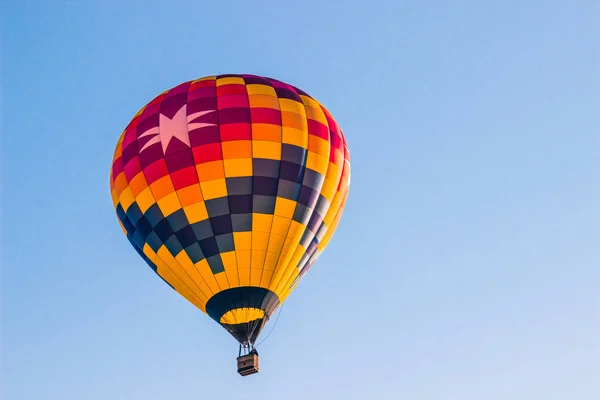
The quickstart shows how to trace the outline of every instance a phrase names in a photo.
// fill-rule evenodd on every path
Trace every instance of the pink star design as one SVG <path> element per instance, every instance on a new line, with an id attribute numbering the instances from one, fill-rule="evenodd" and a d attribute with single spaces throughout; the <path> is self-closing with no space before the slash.
<path id="1" fill-rule="evenodd" d="M 140 149 L 140 153 L 153 144 L 160 142 L 162 145 L 163 153 L 165 154 L 171 139 L 175 137 L 183 143 L 190 147 L 189 129 L 191 130 L 207 126 L 213 126 L 216 124 L 208 123 L 190 123 L 188 126 L 188 121 L 192 121 L 200 116 L 217 111 L 213 110 L 201 111 L 187 116 L 187 105 L 184 105 L 171 119 L 162 114 L 159 115 L 159 126 L 151 128 L 140 135 L 138 139 L 146 136 L 155 135 L 154 137 L 144 144 L 144 146 Z"/>

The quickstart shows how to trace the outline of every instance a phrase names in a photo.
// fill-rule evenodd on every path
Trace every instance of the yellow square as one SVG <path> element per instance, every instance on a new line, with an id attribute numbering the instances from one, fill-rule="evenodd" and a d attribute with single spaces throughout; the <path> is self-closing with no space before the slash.
<path id="1" fill-rule="evenodd" d="M 330 150 L 330 143 L 322 138 L 314 135 L 309 135 L 308 141 L 309 141 L 308 149 L 318 154 L 325 156 L 329 156 Z"/>
<path id="2" fill-rule="evenodd" d="M 161 211 L 165 217 L 182 208 L 181 204 L 177 196 L 177 193 L 171 193 L 158 201 L 157 203 Z"/>
<path id="3" fill-rule="evenodd" d="M 250 250 L 251 248 L 251 244 L 252 232 L 235 232 L 233 233 L 234 239 L 234 243 L 236 251 L 237 250 Z"/>
<path id="4" fill-rule="evenodd" d="M 329 162 L 329 158 L 311 151 L 308 151 L 307 159 L 306 163 L 306 167 L 322 174 L 323 175 L 326 173 Z"/>
<path id="5" fill-rule="evenodd" d="M 240 159 L 225 159 L 224 161 L 225 177 L 233 177 L 252 176 L 252 158 L 242 158 Z"/>
<path id="6" fill-rule="evenodd" d="M 195 223 L 207 219 L 208 215 L 205 203 L 203 201 L 195 204 L 190 205 L 183 208 L 189 223 Z"/>
<path id="7" fill-rule="evenodd" d="M 306 148 L 308 147 L 308 135 L 307 130 L 301 130 L 289 127 L 282 126 L 282 143 L 291 144 L 301 147 Z"/>
<path id="8" fill-rule="evenodd" d="M 248 94 L 251 95 L 267 95 L 271 96 L 276 97 L 276 92 L 274 88 L 273 87 L 261 84 L 250 84 L 246 86 Z"/>
<path id="9" fill-rule="evenodd" d="M 253 158 L 258 158 L 278 160 L 281 160 L 281 143 L 277 142 L 262 140 L 254 140 L 252 143 Z"/>
<path id="10" fill-rule="evenodd" d="M 252 230 L 262 232 L 270 232 L 273 218 L 273 215 L 266 214 L 252 213 Z"/>
<path id="11" fill-rule="evenodd" d="M 279 101 L 281 111 L 286 111 L 293 112 L 302 116 L 305 117 L 306 113 L 305 112 L 304 105 L 296 100 L 284 98 L 280 98 Z"/>
<path id="12" fill-rule="evenodd" d="M 135 200 L 130 188 L 126 187 L 121 193 L 119 197 L 119 202 L 120 202 L 122 206 L 124 211 L 128 211 L 127 210 Z"/>
<path id="13" fill-rule="evenodd" d="M 219 179 L 199 183 L 201 184 L 202 194 L 205 200 L 207 200 L 227 196 L 227 192 L 226 181 L 223 177 Z"/>
<path id="14" fill-rule="evenodd" d="M 285 235 L 289 229 L 291 221 L 291 219 L 275 215 L 274 217 L 272 226 L 271 231 L 274 234 L 281 235 Z"/>
<path id="15" fill-rule="evenodd" d="M 283 246 L 286 237 L 284 235 L 272 234 L 271 233 L 269 240 L 267 250 L 271 252 L 278 253 L 280 252 Z"/>
<path id="16" fill-rule="evenodd" d="M 231 84 L 238 84 L 245 85 L 245 82 L 243 78 L 237 77 L 226 77 L 224 78 L 217 78 L 216 82 L 216 86 L 221 86 Z"/>
<path id="17" fill-rule="evenodd" d="M 236 249 L 238 271 L 240 271 L 240 275 L 241 275 L 241 271 L 240 270 L 248 269 L 250 268 L 251 252 L 250 250 L 240 250 Z"/>
<path id="18" fill-rule="evenodd" d="M 291 200 L 280 197 L 277 197 L 276 201 L 275 210 L 274 214 L 282 217 L 286 217 L 290 219 L 292 218 L 295 210 L 296 202 Z"/>
<path id="19" fill-rule="evenodd" d="M 152 206 L 156 202 L 154 198 L 150 189 L 151 188 L 146 188 L 136 197 L 136 201 L 142 213 L 145 213 L 150 206 Z"/>
<path id="20" fill-rule="evenodd" d="M 265 232 L 252 231 L 252 236 L 252 243 L 251 243 L 253 251 L 257 250 L 266 251 L 267 249 L 268 244 L 269 240 L 269 233 Z"/>

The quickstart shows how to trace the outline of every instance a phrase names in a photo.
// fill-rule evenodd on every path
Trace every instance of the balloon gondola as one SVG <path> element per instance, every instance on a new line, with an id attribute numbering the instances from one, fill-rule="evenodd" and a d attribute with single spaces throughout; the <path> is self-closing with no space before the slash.
<path id="1" fill-rule="evenodd" d="M 132 246 L 160 278 L 186 299 L 226 329 L 239 342 L 238 373 L 245 375 L 258 372 L 258 354 L 255 347 L 257 339 L 273 313 L 280 307 L 327 246 L 340 220 L 346 202 L 350 180 L 350 158 L 345 136 L 330 112 L 314 98 L 296 87 L 274 79 L 253 75 L 236 75 L 230 74 L 205 77 L 178 85 L 155 97 L 134 116 L 121 135 L 116 146 L 110 173 L 110 186 L 113 202 L 120 225 Z"/>

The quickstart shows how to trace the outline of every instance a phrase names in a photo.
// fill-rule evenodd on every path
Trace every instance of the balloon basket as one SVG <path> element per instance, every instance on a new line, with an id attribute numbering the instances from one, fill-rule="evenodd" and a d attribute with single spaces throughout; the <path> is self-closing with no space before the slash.
<path id="1" fill-rule="evenodd" d="M 259 372 L 259 359 L 258 354 L 254 348 L 250 353 L 243 355 L 237 356 L 237 371 L 241 376 L 245 376 L 257 373 Z"/>

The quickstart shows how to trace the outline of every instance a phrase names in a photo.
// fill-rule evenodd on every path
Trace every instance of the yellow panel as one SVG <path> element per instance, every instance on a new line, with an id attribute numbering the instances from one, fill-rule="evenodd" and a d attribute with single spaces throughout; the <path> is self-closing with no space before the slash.
<path id="1" fill-rule="evenodd" d="M 252 230 L 252 250 L 261 250 L 266 251 L 267 249 L 268 244 L 269 240 L 269 233 L 267 232 L 261 232 Z"/>
<path id="2" fill-rule="evenodd" d="M 119 194 L 117 194 L 117 191 L 114 187 L 111 191 L 111 196 L 113 204 L 114 207 L 116 208 L 119 203 Z"/>
<path id="3" fill-rule="evenodd" d="M 293 112 L 302 116 L 305 117 L 305 111 L 303 103 L 301 103 L 295 100 L 291 99 L 283 98 L 279 98 L 280 109 L 283 111 Z"/>
<path id="4" fill-rule="evenodd" d="M 259 286 L 261 281 L 262 273 L 262 268 L 260 269 L 252 268 L 250 272 L 250 285 L 253 286 Z"/>
<path id="5" fill-rule="evenodd" d="M 151 188 L 146 188 L 136 197 L 136 201 L 142 213 L 144 213 L 156 202 L 154 198 L 150 189 Z"/>
<path id="6" fill-rule="evenodd" d="M 180 204 L 176 191 L 160 199 L 157 203 L 161 211 L 165 217 L 182 208 L 181 203 Z"/>
<path id="7" fill-rule="evenodd" d="M 235 232 L 233 233 L 234 239 L 234 243 L 236 251 L 237 250 L 250 250 L 251 248 L 251 244 L 252 232 Z M 239 259 L 238 262 L 239 264 Z"/>
<path id="8" fill-rule="evenodd" d="M 233 177 L 252 176 L 252 158 L 246 158 L 244 159 L 224 159 L 225 177 Z"/>
<path id="9" fill-rule="evenodd" d="M 119 197 L 119 201 L 121 204 L 125 212 L 129 208 L 134 201 L 135 200 L 130 188 L 126 187 L 121 193 Z"/>
<path id="10" fill-rule="evenodd" d="M 214 293 L 205 280 L 201 275 L 185 251 L 181 251 L 175 258 L 176 261 L 199 289 L 207 296 L 209 296 Z"/>
<path id="11" fill-rule="evenodd" d="M 212 294 L 209 287 L 205 292 L 203 289 L 203 287 L 196 283 L 173 256 L 163 244 L 158 251 L 156 260 L 164 263 L 165 267 L 169 269 L 192 291 L 197 294 L 201 294 L 206 297 L 210 297 L 213 293 Z"/>
<path id="12" fill-rule="evenodd" d="M 273 223 L 271 228 L 271 232 L 274 234 L 281 235 L 286 235 L 289 228 L 292 220 L 291 218 L 287 218 L 276 215 L 273 218 Z"/>
<path id="13" fill-rule="evenodd" d="M 249 96 L 249 104 L 251 108 L 269 108 L 279 110 L 279 103 L 278 98 L 270 95 L 257 94 Z"/>
<path id="14" fill-rule="evenodd" d="M 213 293 L 216 293 L 223 289 L 218 284 L 210 268 L 207 260 L 203 259 L 195 264 L 195 267 L 211 289 Z"/>
<path id="15" fill-rule="evenodd" d="M 245 85 L 245 82 L 243 78 L 237 77 L 225 77 L 223 78 L 217 78 L 216 82 L 216 86 L 221 86 L 231 84 L 238 84 Z"/>
<path id="16" fill-rule="evenodd" d="M 305 108 L 307 119 L 311 119 L 321 123 L 327 127 L 328 127 L 328 123 L 325 115 L 322 110 L 318 107 L 316 107 L 308 106 L 305 102 Z"/>
<path id="17" fill-rule="evenodd" d="M 281 160 L 281 143 L 272 141 L 260 140 L 254 140 L 252 144 L 253 158 L 260 158 L 277 160 Z"/>
<path id="18" fill-rule="evenodd" d="M 251 263 L 251 251 L 249 250 L 242 250 L 236 249 L 237 263 L 238 267 L 238 271 L 240 271 L 243 269 L 250 269 Z M 241 276 L 241 271 L 240 273 Z"/>
<path id="19" fill-rule="evenodd" d="M 286 299 L 294 288 L 295 287 L 291 287 L 291 286 L 294 281 L 298 276 L 300 272 L 301 271 L 297 268 L 293 268 L 291 276 L 289 277 L 287 281 L 278 295 L 280 299 Z"/>
<path id="20" fill-rule="evenodd" d="M 252 213 L 252 230 L 255 232 L 270 232 L 273 218 L 273 215 L 266 214 Z"/>
<path id="21" fill-rule="evenodd" d="M 280 253 L 278 252 L 273 252 L 267 251 L 263 268 L 263 270 L 268 271 L 274 271 L 278 261 Z"/>
<path id="22" fill-rule="evenodd" d="M 269 238 L 268 246 L 267 250 L 273 253 L 280 253 L 282 249 L 286 236 L 271 233 L 270 237 Z"/>
<path id="23" fill-rule="evenodd" d="M 221 290 L 223 290 L 227 289 L 231 287 L 229 283 L 227 275 L 225 271 L 214 274 L 214 276 Z"/>
<path id="24" fill-rule="evenodd" d="M 309 142 L 308 149 L 314 152 L 323 156 L 329 156 L 330 150 L 330 143 L 322 138 L 318 137 L 314 135 L 309 135 Z"/>
<path id="25" fill-rule="evenodd" d="M 274 97 L 276 97 L 276 92 L 274 88 L 270 86 L 259 84 L 250 84 L 246 86 L 248 94 L 251 95 L 255 95 L 259 94 L 266 95 Z"/>
<path id="26" fill-rule="evenodd" d="M 240 286 L 249 286 L 250 284 L 250 268 L 239 268 L 238 270 L 240 282 Z"/>
<path id="27" fill-rule="evenodd" d="M 229 252 L 225 252 L 221 253 L 221 256 L 226 274 L 229 282 L 230 287 L 236 287 L 240 286 L 239 283 L 239 279 L 238 275 L 236 254 L 234 250 Z"/>
<path id="28" fill-rule="evenodd" d="M 198 296 L 196 293 L 189 289 L 187 285 L 178 278 L 172 270 L 167 267 L 165 263 L 161 261 L 158 257 L 153 261 L 157 267 L 157 273 L 175 289 L 178 294 L 179 294 L 191 303 L 204 312 L 206 312 L 205 305 L 208 299 Z"/>
<path id="29" fill-rule="evenodd" d="M 264 318 L 265 314 L 263 310 L 255 308 L 239 308 L 237 309 L 231 310 L 226 313 L 221 317 L 219 322 L 223 324 L 238 324 L 245 323 L 259 319 Z"/>
<path id="30" fill-rule="evenodd" d="M 272 278 L 274 272 L 273 270 L 269 270 L 263 269 L 260 282 L 260 287 L 262 287 L 267 288 Z M 267 253 L 267 258 L 268 258 L 270 253 Z"/>
<path id="31" fill-rule="evenodd" d="M 308 148 L 308 135 L 306 130 L 302 130 L 294 128 L 282 126 L 282 143 L 291 144 L 304 148 Z"/>
<path id="32" fill-rule="evenodd" d="M 207 200 L 227 196 L 227 192 L 226 181 L 225 179 L 217 179 L 209 181 L 200 183 L 202 190 L 203 197 Z"/>
<path id="33" fill-rule="evenodd" d="M 192 224 L 197 222 L 202 221 L 208 218 L 208 215 L 205 203 L 202 201 L 197 203 L 183 208 L 187 218 L 190 224 Z"/>
<path id="34" fill-rule="evenodd" d="M 308 151 L 306 167 L 322 174 L 322 176 L 326 174 L 329 163 L 329 158 L 311 151 Z"/>
<path id="35" fill-rule="evenodd" d="M 295 209 L 297 203 L 294 201 L 280 197 L 277 197 L 276 200 L 275 210 L 274 214 L 278 216 L 285 217 L 291 219 L 293 216 Z"/>
<path id="36" fill-rule="evenodd" d="M 296 268 L 301 259 L 304 255 L 306 251 L 302 246 L 297 246 L 295 251 L 286 268 L 281 272 L 283 272 L 281 276 L 277 285 L 273 291 L 277 294 L 282 293 L 284 286 L 288 279 Z"/>

